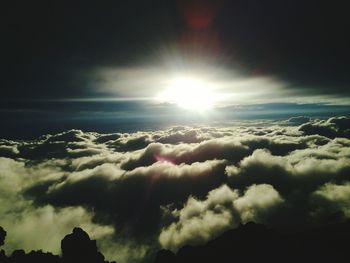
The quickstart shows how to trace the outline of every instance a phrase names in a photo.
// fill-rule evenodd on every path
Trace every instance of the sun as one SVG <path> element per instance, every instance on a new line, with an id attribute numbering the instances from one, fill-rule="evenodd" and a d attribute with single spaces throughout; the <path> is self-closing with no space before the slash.
<path id="1" fill-rule="evenodd" d="M 207 83 L 203 81 L 193 78 L 186 77 L 184 78 L 177 78 L 171 81 L 166 90 L 158 96 L 158 100 L 169 103 L 173 103 L 184 109 L 198 112 L 202 112 L 212 108 L 214 105 L 216 97 L 212 87 Z"/>

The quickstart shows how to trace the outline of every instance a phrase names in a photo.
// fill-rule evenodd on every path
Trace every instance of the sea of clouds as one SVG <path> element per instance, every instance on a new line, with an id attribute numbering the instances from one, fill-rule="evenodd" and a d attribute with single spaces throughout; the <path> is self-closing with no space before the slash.
<path id="1" fill-rule="evenodd" d="M 173 127 L 165 130 L 104 134 L 71 130 L 57 134 L 43 136 L 34 140 L 0 140 L 0 224 L 8 233 L 5 248 L 8 253 L 17 248 L 23 248 L 27 251 L 37 249 L 60 253 L 60 240 L 76 226 L 80 226 L 96 239 L 104 255 L 119 262 L 139 262 L 152 256 L 157 249 L 164 248 L 174 251 L 187 244 L 193 245 L 202 244 L 243 223 L 253 221 L 280 229 L 294 229 L 344 220 L 350 217 L 350 117 L 338 117 L 327 119 L 311 119 L 307 117 L 297 117 L 282 121 L 252 121 L 217 127 Z"/>

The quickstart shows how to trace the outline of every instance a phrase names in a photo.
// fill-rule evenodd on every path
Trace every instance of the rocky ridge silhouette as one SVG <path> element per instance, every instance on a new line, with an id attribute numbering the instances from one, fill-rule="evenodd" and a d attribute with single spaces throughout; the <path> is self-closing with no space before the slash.
<path id="1" fill-rule="evenodd" d="M 271 263 L 284 262 L 290 263 L 299 262 L 332 262 L 341 263 L 350 262 L 350 257 L 348 241 L 350 240 L 350 220 L 340 223 L 332 224 L 300 230 L 296 232 L 281 233 L 263 225 L 250 222 L 235 229 L 229 230 L 217 238 L 203 245 L 193 246 L 188 245 L 181 248 L 175 254 L 169 250 L 162 249 L 158 251 L 155 257 L 154 263 L 187 263 L 198 262 L 202 263 L 223 262 L 252 262 L 267 261 Z M 97 250 L 96 240 L 91 240 L 88 234 L 79 227 L 73 229 L 72 233 L 65 236 L 61 242 L 62 257 L 50 253 L 46 253 L 40 250 L 27 253 L 22 250 L 15 250 L 10 256 L 6 256 L 3 250 L 0 250 L 0 263 L 7 263 L 98 263 L 117 263 L 105 261 L 103 254 Z M 6 235 L 6 231 L 0 226 L 0 245 L 3 245 Z"/>
<path id="2" fill-rule="evenodd" d="M 23 250 L 19 249 L 14 251 L 10 256 L 6 256 L 5 252 L 2 249 L 0 252 L 0 263 L 69 263 L 116 263 L 115 261 L 111 262 L 106 261 L 102 253 L 98 251 L 97 245 L 95 240 L 91 240 L 89 236 L 83 229 L 77 227 L 73 229 L 72 233 L 65 236 L 61 242 L 62 257 L 60 257 L 51 253 L 44 252 L 40 250 L 27 253 Z M 0 245 L 3 245 L 6 235 L 6 230 L 5 232 L 1 226 L 0 229 Z"/>

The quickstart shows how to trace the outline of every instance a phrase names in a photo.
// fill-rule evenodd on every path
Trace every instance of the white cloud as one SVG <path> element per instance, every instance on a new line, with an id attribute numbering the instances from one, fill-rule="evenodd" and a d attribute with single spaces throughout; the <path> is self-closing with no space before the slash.
<path id="1" fill-rule="evenodd" d="M 163 229 L 159 237 L 159 241 L 162 247 L 175 251 L 181 247 L 187 244 L 195 245 L 202 244 L 216 237 L 225 231 L 229 229 L 237 227 L 241 223 L 246 223 L 250 221 L 260 222 L 264 222 L 264 216 L 270 212 L 271 210 L 284 202 L 278 192 L 270 185 L 261 184 L 263 185 L 251 185 L 241 196 L 237 190 L 231 190 L 226 184 L 208 193 L 207 199 L 203 201 L 190 197 L 182 209 L 172 211 L 172 214 L 176 217 L 176 221 Z"/>

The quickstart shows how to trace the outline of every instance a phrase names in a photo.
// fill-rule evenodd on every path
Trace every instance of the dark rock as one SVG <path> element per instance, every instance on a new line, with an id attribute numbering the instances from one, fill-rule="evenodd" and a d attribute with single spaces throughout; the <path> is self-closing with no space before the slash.
<path id="1" fill-rule="evenodd" d="M 0 245 L 1 247 L 4 243 L 6 235 L 7 234 L 5 230 L 0 226 Z"/>
<path id="2" fill-rule="evenodd" d="M 98 251 L 97 246 L 95 240 L 91 240 L 88 234 L 80 228 L 74 228 L 72 233 L 65 236 L 61 242 L 62 258 L 64 262 L 69 263 L 83 262 L 86 263 L 105 263 L 104 256 Z"/>

